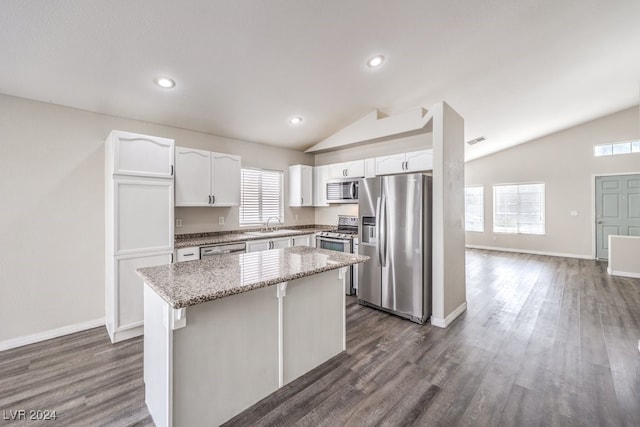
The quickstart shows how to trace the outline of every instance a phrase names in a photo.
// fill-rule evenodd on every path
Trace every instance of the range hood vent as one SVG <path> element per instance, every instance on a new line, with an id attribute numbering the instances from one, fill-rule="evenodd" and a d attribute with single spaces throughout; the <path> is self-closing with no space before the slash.
<path id="1" fill-rule="evenodd" d="M 466 142 L 468 143 L 466 144 L 473 145 L 479 142 L 485 141 L 487 139 L 483 136 L 476 138 Z"/>

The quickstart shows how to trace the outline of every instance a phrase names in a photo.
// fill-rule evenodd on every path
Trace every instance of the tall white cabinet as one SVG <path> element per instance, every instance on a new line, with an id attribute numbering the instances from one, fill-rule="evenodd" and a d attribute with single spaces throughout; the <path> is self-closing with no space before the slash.
<path id="1" fill-rule="evenodd" d="M 119 131 L 112 131 L 105 143 L 105 208 L 105 245 L 105 322 L 111 341 L 117 342 L 143 334 L 143 283 L 136 273 L 138 268 L 171 263 L 173 255 L 174 157 L 174 141 L 169 139 L 135 134 Z"/>
<path id="2" fill-rule="evenodd" d="M 240 206 L 240 188 L 241 160 L 240 156 L 181 147 L 176 147 L 175 159 L 176 165 L 176 206 L 206 206 L 219 207 Z"/>
<path id="3" fill-rule="evenodd" d="M 313 167 L 306 165 L 293 165 L 289 167 L 289 207 L 313 206 Z"/>

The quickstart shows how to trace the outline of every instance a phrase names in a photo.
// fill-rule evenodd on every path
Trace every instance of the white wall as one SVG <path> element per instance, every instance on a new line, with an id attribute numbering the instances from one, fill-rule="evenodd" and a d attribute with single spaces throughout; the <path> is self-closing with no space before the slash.
<path id="1" fill-rule="evenodd" d="M 466 232 L 466 244 L 583 257 L 592 257 L 593 227 L 592 212 L 593 174 L 640 173 L 640 154 L 599 157 L 593 157 L 593 144 L 637 139 L 639 135 L 639 116 L 638 107 L 633 107 L 503 151 L 465 163 L 466 185 L 484 185 L 484 196 L 485 232 Z M 501 183 L 535 182 L 545 182 L 546 202 L 546 232 L 545 236 L 500 234 L 492 232 L 493 192 L 491 185 Z M 579 216 L 571 216 L 571 211 L 577 211 Z"/>
<path id="2" fill-rule="evenodd" d="M 131 120 L 113 117 L 55 105 L 0 95 L 0 216 L 0 289 L 2 300 L 0 315 L 0 346 L 10 340 L 102 318 L 104 309 L 104 141 L 111 130 L 116 129 L 176 139 L 177 145 L 242 155 L 244 165 L 285 170 L 290 163 L 313 164 L 313 156 L 302 153 Z M 177 216 L 183 218 L 185 226 L 177 231 L 204 231 L 217 228 L 217 216 L 227 216 L 227 229 L 238 223 L 237 208 L 181 208 L 176 210 Z M 285 217 L 288 224 L 309 224 L 314 222 L 313 208 L 285 208 Z M 294 221 L 295 214 L 299 215 L 298 222 Z"/>

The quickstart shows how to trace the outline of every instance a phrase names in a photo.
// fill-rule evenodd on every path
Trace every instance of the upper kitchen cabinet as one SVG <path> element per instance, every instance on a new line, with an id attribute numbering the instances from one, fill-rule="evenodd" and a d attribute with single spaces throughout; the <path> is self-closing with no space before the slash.
<path id="1" fill-rule="evenodd" d="M 240 176 L 241 160 L 240 156 L 181 147 L 176 147 L 175 157 L 176 173 L 175 181 L 176 189 L 176 206 L 210 206 L 219 207 L 238 206 L 240 202 Z"/>
<path id="2" fill-rule="evenodd" d="M 329 179 L 338 178 L 342 178 L 365 177 L 365 160 L 358 160 L 349 162 L 332 164 L 328 165 L 329 175 Z"/>
<path id="3" fill-rule="evenodd" d="M 114 130 L 110 134 L 107 140 L 107 150 L 109 151 L 106 155 L 109 171 L 113 174 L 118 175 L 139 176 L 159 178 L 172 178 L 174 171 L 174 140 Z"/>
<path id="4" fill-rule="evenodd" d="M 317 166 L 313 168 L 313 206 L 317 207 L 330 206 L 327 202 L 326 191 L 326 184 L 328 177 L 328 165 L 324 165 L 322 166 Z"/>
<path id="5" fill-rule="evenodd" d="M 289 167 L 289 206 L 292 207 L 313 206 L 313 167 L 306 165 L 293 165 Z"/>
<path id="6" fill-rule="evenodd" d="M 432 149 L 403 153 L 379 157 L 377 157 L 375 163 L 376 175 L 381 175 L 413 172 L 433 170 L 433 164 Z"/>

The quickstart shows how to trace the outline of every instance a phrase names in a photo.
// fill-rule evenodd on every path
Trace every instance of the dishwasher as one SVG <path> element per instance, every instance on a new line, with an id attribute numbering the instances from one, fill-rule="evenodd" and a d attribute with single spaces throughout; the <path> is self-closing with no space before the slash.
<path id="1" fill-rule="evenodd" d="M 242 243 L 222 244 L 204 246 L 200 248 L 200 259 L 211 256 L 226 254 L 231 253 L 244 253 L 246 250 L 246 245 L 243 241 Z"/>

